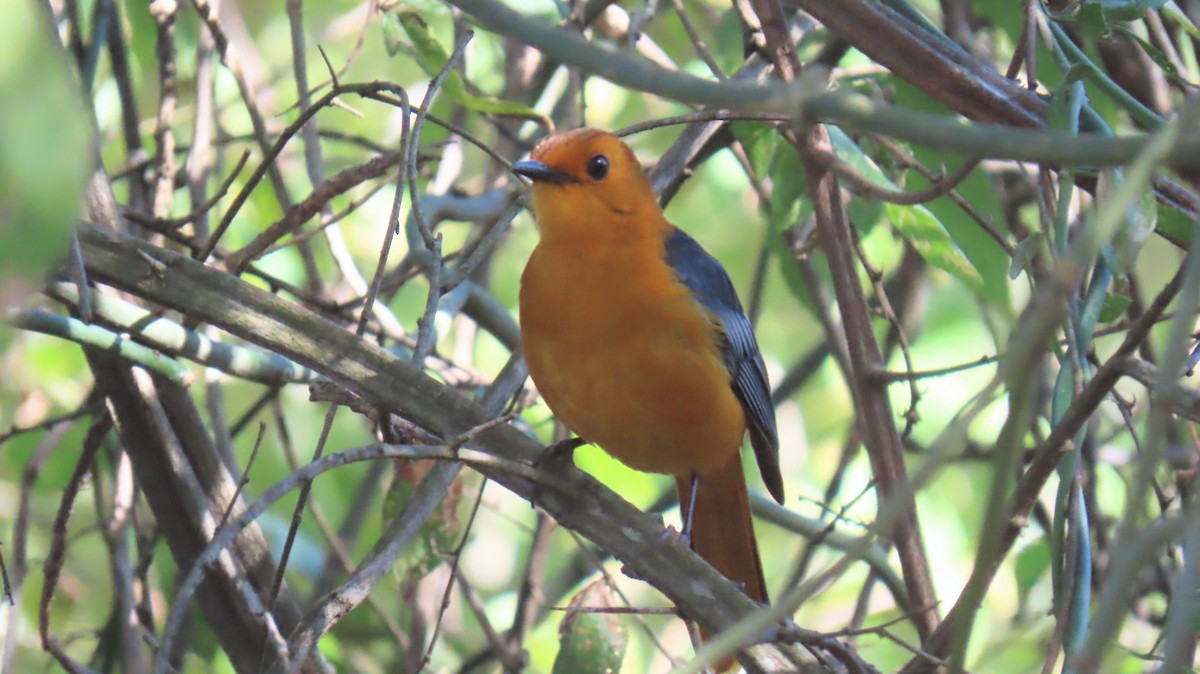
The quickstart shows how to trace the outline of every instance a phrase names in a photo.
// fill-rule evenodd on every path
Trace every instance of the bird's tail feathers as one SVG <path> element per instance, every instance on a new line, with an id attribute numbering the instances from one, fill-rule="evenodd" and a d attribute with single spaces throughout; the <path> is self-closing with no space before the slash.
<path id="1" fill-rule="evenodd" d="M 740 585 L 749 597 L 760 603 L 768 603 L 768 596 L 752 520 L 745 476 L 739 454 L 735 454 L 729 462 L 719 470 L 700 476 L 691 517 L 690 541 L 693 550 L 729 579 Z M 677 475 L 676 482 L 683 522 L 687 522 L 689 517 L 688 508 L 692 501 L 693 479 Z M 719 668 L 723 671 L 733 664 L 729 661 Z"/>

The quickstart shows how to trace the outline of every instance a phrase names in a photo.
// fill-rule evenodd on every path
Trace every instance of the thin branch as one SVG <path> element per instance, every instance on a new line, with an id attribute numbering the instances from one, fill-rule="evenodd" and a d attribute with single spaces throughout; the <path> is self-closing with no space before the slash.
<path id="1" fill-rule="evenodd" d="M 428 264 L 429 288 L 423 314 L 418 320 L 418 336 L 412 357 L 413 363 L 422 363 L 424 359 L 434 348 L 434 315 L 438 307 L 442 293 L 441 279 L 444 262 L 442 254 L 442 238 L 432 230 L 425 218 L 418 188 L 417 155 L 425 120 L 433 100 L 447 77 L 461 59 L 467 45 L 474 36 L 474 32 L 468 29 L 459 40 L 454 50 L 442 68 L 430 83 L 415 118 L 405 160 L 405 171 L 410 197 L 412 221 L 429 256 Z"/>
<path id="2" fill-rule="evenodd" d="M 134 364 L 159 373 L 182 386 L 191 386 L 193 376 L 186 366 L 153 350 L 97 325 L 87 325 L 76 319 L 55 314 L 39 309 L 30 309 L 16 312 L 8 316 L 6 322 L 17 328 L 54 336 L 83 345 L 110 351 Z"/>
<path id="3" fill-rule="evenodd" d="M 95 295 L 95 309 L 99 322 L 116 330 L 122 338 L 121 345 L 141 346 L 125 339 L 125 335 L 145 343 L 155 362 L 163 360 L 164 354 L 186 358 L 236 377 L 271 385 L 308 382 L 316 378 L 314 373 L 278 355 L 243 346 L 216 341 L 208 336 L 185 328 L 179 323 L 130 303 L 111 293 L 97 293 Z M 47 287 L 46 293 L 70 307 L 77 306 L 79 299 L 78 287 L 68 283 L 54 283 Z M 187 384 L 191 377 L 191 373 L 184 368 L 180 382 Z"/>
<path id="4" fill-rule="evenodd" d="M 43 564 L 43 574 L 44 578 L 38 612 L 38 630 L 43 648 L 52 654 L 62 667 L 73 674 L 93 671 L 76 661 L 66 653 L 60 641 L 49 629 L 49 607 L 58 583 L 65 559 L 66 547 L 67 525 L 75 499 L 98 451 L 103 437 L 112 427 L 111 416 L 105 415 L 97 418 L 89 429 L 73 471 L 62 491 L 60 503 L 51 531 L 50 547 Z"/>
<path id="5" fill-rule="evenodd" d="M 826 169 L 852 184 L 852 191 L 868 197 L 891 203 L 903 205 L 917 205 L 947 195 L 966 179 L 981 162 L 976 159 L 966 161 L 950 174 L 932 179 L 933 185 L 923 190 L 909 191 L 889 189 L 876 183 L 831 153 L 817 158 L 826 161 Z"/>
<path id="6" fill-rule="evenodd" d="M 300 228 L 303 224 L 326 208 L 332 199 L 367 181 L 381 176 L 400 163 L 403 159 L 399 152 L 385 152 L 361 164 L 345 169 L 327 180 L 315 186 L 309 196 L 289 210 L 281 219 L 273 223 L 260 233 L 248 244 L 226 257 L 225 264 L 233 273 L 238 274 L 252 261 L 257 259 L 280 239 Z"/>
<path id="7" fill-rule="evenodd" d="M 272 144 L 264 146 L 262 161 L 232 202 L 205 245 L 196 255 L 196 260 L 205 261 L 210 256 L 253 190 L 262 179 L 277 170 L 276 159 L 282 151 L 287 142 L 300 131 L 309 120 L 340 95 L 354 93 L 377 100 L 380 93 L 387 92 L 402 95 L 404 90 L 397 85 L 383 82 L 375 82 L 358 85 L 347 85 L 333 89 L 320 99 L 304 110 L 293 123 L 288 126 Z M 290 202 L 285 208 L 285 212 L 292 211 Z"/>

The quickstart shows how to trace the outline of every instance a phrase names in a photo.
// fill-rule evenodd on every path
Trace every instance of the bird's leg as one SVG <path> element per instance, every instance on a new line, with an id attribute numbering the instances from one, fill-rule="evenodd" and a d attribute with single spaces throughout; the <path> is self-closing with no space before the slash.
<path id="1" fill-rule="evenodd" d="M 685 502 L 680 501 L 681 530 L 677 532 L 673 525 L 668 525 L 665 529 L 662 536 L 664 541 L 678 541 L 692 550 L 691 537 L 693 522 L 693 515 L 696 503 L 696 497 L 701 477 L 697 474 L 693 474 L 691 478 L 691 486 Z"/>
<path id="2" fill-rule="evenodd" d="M 573 453 L 579 447 L 588 443 L 582 438 L 577 437 L 561 440 L 547 447 L 545 451 L 533 462 L 533 468 L 538 472 L 552 475 L 563 472 L 567 467 L 573 466 Z M 540 493 L 540 479 L 534 482 L 530 500 L 531 506 L 536 507 Z"/>
<path id="3" fill-rule="evenodd" d="M 693 474 L 691 488 L 686 509 L 683 514 L 681 537 L 688 546 L 691 547 L 691 536 L 693 528 L 694 513 L 700 481 L 700 474 Z"/>

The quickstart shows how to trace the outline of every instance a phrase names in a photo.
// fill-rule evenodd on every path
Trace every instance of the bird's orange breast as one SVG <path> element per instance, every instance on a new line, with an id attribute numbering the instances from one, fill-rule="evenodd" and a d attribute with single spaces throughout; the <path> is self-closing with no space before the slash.
<path id="1" fill-rule="evenodd" d="M 730 386 L 730 376 L 721 358 L 715 324 L 665 263 L 662 246 L 634 237 L 621 241 L 540 242 L 522 275 L 520 302 L 523 347 L 530 373 L 547 404 L 570 429 L 634 469 L 677 475 L 705 474 L 724 466 L 739 449 L 745 432 L 745 415 Z"/>

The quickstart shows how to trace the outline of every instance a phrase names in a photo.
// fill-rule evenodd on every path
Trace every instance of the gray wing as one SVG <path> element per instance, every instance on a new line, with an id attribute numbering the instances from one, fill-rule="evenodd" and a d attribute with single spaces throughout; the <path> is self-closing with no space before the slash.
<path id="1" fill-rule="evenodd" d="M 682 230 L 675 227 L 665 240 L 666 260 L 699 303 L 717 318 L 723 333 L 721 351 L 730 376 L 732 389 L 744 409 L 752 445 L 763 481 L 773 498 L 781 504 L 785 501 L 778 457 L 778 439 L 776 423 L 765 366 L 750 324 L 727 273 L 718 261 L 706 252 L 700 244 Z"/>

